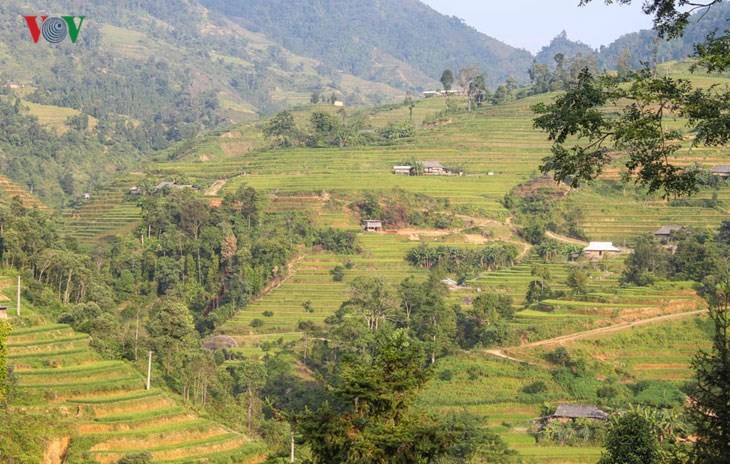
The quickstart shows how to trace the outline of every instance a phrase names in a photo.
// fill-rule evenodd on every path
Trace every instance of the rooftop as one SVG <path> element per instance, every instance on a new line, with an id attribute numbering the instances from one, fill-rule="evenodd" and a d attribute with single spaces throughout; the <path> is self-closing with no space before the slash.
<path id="1" fill-rule="evenodd" d="M 559 405 L 552 417 L 561 418 L 590 418 L 603 420 L 607 419 L 608 415 L 597 407 L 592 405 L 583 405 L 563 404 Z"/>
<path id="2" fill-rule="evenodd" d="M 674 231 L 678 231 L 684 228 L 684 226 L 674 225 L 668 225 L 663 226 L 654 232 L 655 235 L 669 235 Z"/>
<path id="3" fill-rule="evenodd" d="M 606 251 L 619 252 L 620 250 L 614 246 L 612 242 L 590 242 L 588 247 L 584 248 L 583 251 Z"/>
<path id="4" fill-rule="evenodd" d="M 421 164 L 426 168 L 439 168 L 444 169 L 444 166 L 438 161 L 422 161 Z"/>
<path id="5" fill-rule="evenodd" d="M 725 173 L 730 174 L 730 165 L 718 165 L 713 168 L 711 172 L 714 173 Z"/>

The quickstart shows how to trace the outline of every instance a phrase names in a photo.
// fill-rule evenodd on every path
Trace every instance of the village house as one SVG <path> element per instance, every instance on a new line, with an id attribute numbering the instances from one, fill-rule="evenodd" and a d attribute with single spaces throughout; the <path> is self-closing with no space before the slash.
<path id="1" fill-rule="evenodd" d="M 446 168 L 438 161 L 422 161 L 421 163 L 423 166 L 423 175 L 445 175 L 451 172 Z"/>
<path id="2" fill-rule="evenodd" d="M 546 422 L 565 422 L 574 421 L 577 419 L 591 419 L 605 421 L 609 415 L 597 407 L 593 405 L 560 404 L 552 415 L 546 417 Z"/>
<path id="3" fill-rule="evenodd" d="M 364 230 L 367 231 L 381 231 L 383 228 L 382 221 L 380 220 L 364 220 L 362 224 Z"/>
<path id="4" fill-rule="evenodd" d="M 6 306 L 0 306 L 0 320 L 6 320 L 9 318 L 8 313 L 8 307 Z"/>
<path id="5" fill-rule="evenodd" d="M 405 175 L 409 176 L 412 175 L 413 166 L 404 166 L 406 165 L 399 166 L 397 165 L 393 167 L 393 174 L 400 175 Z"/>
<path id="6" fill-rule="evenodd" d="M 135 186 L 133 187 L 132 187 L 128 190 L 128 194 L 133 195 L 140 195 L 142 194 L 142 190 L 139 187 Z"/>
<path id="7" fill-rule="evenodd" d="M 659 229 L 653 232 L 653 233 L 657 239 L 663 242 L 666 242 L 671 240 L 673 233 L 677 232 L 685 228 L 684 226 L 674 225 L 668 225 L 670 226 L 665 225 Z"/>
<path id="8" fill-rule="evenodd" d="M 88 193 L 84 193 L 83 195 L 83 199 L 88 201 L 89 200 L 91 199 L 91 195 Z"/>
<path id="9" fill-rule="evenodd" d="M 590 242 L 588 246 L 583 249 L 583 255 L 588 258 L 601 258 L 610 253 L 617 253 L 621 251 L 618 248 L 614 246 L 612 242 Z"/>
<path id="10" fill-rule="evenodd" d="M 424 91 L 421 95 L 425 98 L 429 98 L 442 95 L 443 94 L 439 91 Z"/>
<path id="11" fill-rule="evenodd" d="M 727 179 L 730 175 L 730 165 L 719 165 L 715 167 L 711 170 L 711 174 L 715 176 Z"/>

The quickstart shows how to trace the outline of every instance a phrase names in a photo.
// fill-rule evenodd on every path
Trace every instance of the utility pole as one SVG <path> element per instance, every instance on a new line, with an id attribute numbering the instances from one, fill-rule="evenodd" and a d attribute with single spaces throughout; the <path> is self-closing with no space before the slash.
<path id="1" fill-rule="evenodd" d="M 21 277 L 22 276 L 18 275 L 17 292 L 17 297 L 16 314 L 19 318 L 20 315 L 21 297 Z"/>
<path id="2" fill-rule="evenodd" d="M 148 362 L 147 379 L 146 386 L 146 390 L 150 390 L 151 386 L 151 370 L 152 364 L 151 366 L 152 360 L 152 356 L 153 352 L 149 350 Z"/>
<path id="3" fill-rule="evenodd" d="M 290 431 L 291 435 L 290 440 L 290 463 L 293 464 L 295 463 L 295 442 L 294 433 L 294 429 L 290 424 Z"/>

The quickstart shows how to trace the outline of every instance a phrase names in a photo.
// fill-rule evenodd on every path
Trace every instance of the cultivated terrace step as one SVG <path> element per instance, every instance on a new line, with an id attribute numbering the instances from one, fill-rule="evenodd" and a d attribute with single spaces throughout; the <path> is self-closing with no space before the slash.
<path id="1" fill-rule="evenodd" d="M 178 402 L 160 389 L 144 390 L 144 378 L 127 362 L 102 360 L 90 347 L 88 335 L 75 333 L 71 327 L 63 324 L 45 324 L 12 331 L 8 338 L 8 363 L 16 368 L 17 392 L 13 406 L 27 408 L 57 408 L 58 415 L 74 423 L 76 434 L 72 437 L 69 452 L 73 457 L 83 455 L 103 464 L 116 462 L 128 453 L 148 451 L 152 453 L 155 462 L 235 462 L 245 463 L 265 452 L 260 444 L 215 422 L 200 417 L 182 407 Z"/>

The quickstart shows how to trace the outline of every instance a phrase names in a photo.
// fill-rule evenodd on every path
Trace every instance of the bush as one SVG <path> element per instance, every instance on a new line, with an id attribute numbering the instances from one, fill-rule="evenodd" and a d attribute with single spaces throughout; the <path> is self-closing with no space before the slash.
<path id="1" fill-rule="evenodd" d="M 262 315 L 265 317 L 273 317 L 274 313 L 272 311 L 268 310 L 267 310 L 262 313 Z"/>
<path id="2" fill-rule="evenodd" d="M 264 321 L 260 319 L 256 318 L 252 320 L 251 321 L 249 325 L 254 328 L 262 327 L 264 325 Z"/>
<path id="3" fill-rule="evenodd" d="M 439 375 L 439 379 L 443 381 L 448 381 L 452 380 L 453 376 L 453 371 L 449 370 L 444 370 L 446 371 L 442 371 Z"/>
<path id="4" fill-rule="evenodd" d="M 523 387 L 522 391 L 527 394 L 535 394 L 547 392 L 548 388 L 546 382 L 539 380 Z"/>
<path id="5" fill-rule="evenodd" d="M 344 278 L 345 274 L 345 268 L 341 265 L 337 265 L 329 272 L 332 276 L 333 281 L 338 282 L 342 282 Z"/>

